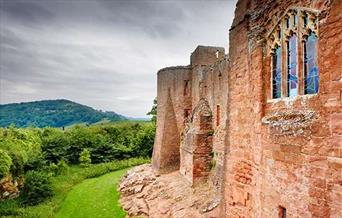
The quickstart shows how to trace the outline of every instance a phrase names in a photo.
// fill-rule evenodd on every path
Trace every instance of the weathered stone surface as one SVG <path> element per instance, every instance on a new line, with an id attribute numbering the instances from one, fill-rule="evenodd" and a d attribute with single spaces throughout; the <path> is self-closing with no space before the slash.
<path id="1" fill-rule="evenodd" d="M 166 174 L 156 177 L 151 166 L 147 164 L 145 165 L 139 166 L 130 170 L 122 180 L 119 186 L 121 194 L 120 202 L 122 206 L 127 212 L 129 217 L 139 216 L 140 217 L 153 217 L 157 218 L 170 217 L 191 217 L 196 218 L 205 217 L 219 217 L 218 212 L 219 211 L 218 206 L 221 200 L 218 193 L 208 184 L 203 184 L 193 189 L 188 182 L 183 179 L 181 175 L 177 172 Z"/>
<path id="2" fill-rule="evenodd" d="M 22 188 L 23 184 L 23 178 L 20 178 L 15 180 L 10 176 L 6 176 L 0 180 L 0 202 L 1 200 L 12 199 L 18 197 L 20 192 L 19 189 Z"/>

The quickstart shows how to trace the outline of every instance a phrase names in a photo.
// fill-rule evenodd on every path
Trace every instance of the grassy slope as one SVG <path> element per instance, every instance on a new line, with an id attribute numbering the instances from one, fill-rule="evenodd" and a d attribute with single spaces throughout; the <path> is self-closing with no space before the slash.
<path id="1" fill-rule="evenodd" d="M 125 217 L 125 213 L 122 209 L 118 204 L 119 194 L 117 190 L 117 186 L 120 179 L 126 171 L 125 169 L 123 170 L 116 171 L 97 178 L 85 180 L 80 184 L 74 187 L 65 200 L 62 205 L 61 209 L 57 215 L 57 218 L 110 218 L 114 217 L 116 218 Z"/>
<path id="2" fill-rule="evenodd" d="M 65 175 L 60 175 L 52 178 L 52 183 L 55 195 L 50 199 L 38 205 L 23 208 L 18 205 L 17 201 L 13 200 L 5 201 L 0 201 L 0 217 L 13 218 L 11 217 L 22 218 L 54 218 L 60 209 L 66 197 L 75 185 L 79 184 L 86 179 L 95 178 L 114 171 L 120 170 L 145 163 L 149 162 L 149 159 L 139 158 L 134 158 L 126 160 L 115 161 L 107 163 L 97 164 L 85 169 L 78 166 L 71 166 L 69 172 Z M 3 211 L 11 211 L 8 215 L 8 212 L 4 213 Z M 5 214 L 9 216 L 1 216 Z"/>

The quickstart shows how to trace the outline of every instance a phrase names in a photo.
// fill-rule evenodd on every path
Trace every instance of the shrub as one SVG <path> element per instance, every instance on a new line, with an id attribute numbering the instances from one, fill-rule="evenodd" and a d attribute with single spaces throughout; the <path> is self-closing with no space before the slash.
<path id="1" fill-rule="evenodd" d="M 80 164 L 82 167 L 86 167 L 90 166 L 91 162 L 91 158 L 90 157 L 91 155 L 89 150 L 87 149 L 83 149 L 81 153 L 80 152 L 80 156 L 79 160 Z"/>
<path id="2" fill-rule="evenodd" d="M 0 128 L 0 145 L 1 149 L 5 151 L 12 160 L 12 164 L 10 169 L 10 173 L 15 177 L 19 176 L 23 174 L 25 165 L 29 162 L 30 159 L 34 159 L 41 154 L 40 146 L 41 142 L 40 137 L 40 130 L 31 128 L 23 129 L 17 129 L 13 127 L 8 128 Z"/>
<path id="3" fill-rule="evenodd" d="M 58 166 L 54 163 L 50 163 L 49 168 L 49 172 L 54 176 L 58 175 Z"/>
<path id="4" fill-rule="evenodd" d="M 47 162 L 44 158 L 44 157 L 40 152 L 40 154 L 34 157 L 30 158 L 26 164 L 24 166 L 24 170 L 25 172 L 33 170 L 43 170 L 47 168 Z"/>
<path id="5" fill-rule="evenodd" d="M 58 175 L 62 175 L 67 174 L 68 170 L 69 172 L 69 167 L 67 163 L 66 163 L 64 159 L 63 159 L 59 161 L 57 165 L 57 173 Z"/>
<path id="6" fill-rule="evenodd" d="M 145 128 L 144 128 L 137 133 L 135 141 L 135 147 L 134 151 L 136 152 L 135 156 L 139 156 L 150 157 L 152 156 L 152 152 L 154 143 L 154 139 L 156 130 L 155 125 L 151 124 L 153 125 L 146 125 Z"/>
<path id="7" fill-rule="evenodd" d="M 0 149 L 0 180 L 3 176 L 4 177 L 9 174 L 10 168 L 12 164 L 12 161 L 10 157 L 7 153 L 7 152 Z"/>
<path id="8" fill-rule="evenodd" d="M 66 157 L 67 155 L 68 143 L 69 145 L 68 140 L 64 133 L 61 131 L 57 129 L 49 128 L 45 128 L 42 134 L 42 149 L 45 159 L 49 162 L 57 164 L 59 160 Z"/>
<path id="9" fill-rule="evenodd" d="M 53 194 L 51 183 L 47 174 L 41 171 L 29 171 L 25 176 L 25 181 L 24 186 L 21 192 L 20 200 L 23 205 L 37 205 L 37 204 L 42 202 L 46 199 L 52 196 Z"/>
<path id="10" fill-rule="evenodd" d="M 14 199 L 9 199 L 5 201 L 0 201 L 0 217 L 8 217 L 6 216 L 15 217 L 20 217 L 19 214 L 17 201 Z"/>

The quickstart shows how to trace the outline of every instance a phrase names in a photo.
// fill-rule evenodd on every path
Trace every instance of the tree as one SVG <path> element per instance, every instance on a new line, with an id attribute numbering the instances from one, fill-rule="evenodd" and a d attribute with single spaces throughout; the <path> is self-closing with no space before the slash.
<path id="1" fill-rule="evenodd" d="M 152 110 L 148 112 L 147 115 L 152 115 L 151 121 L 155 124 L 156 122 L 157 116 L 156 118 L 157 114 L 157 99 L 156 97 L 153 101 L 153 105 L 151 109 Z"/>

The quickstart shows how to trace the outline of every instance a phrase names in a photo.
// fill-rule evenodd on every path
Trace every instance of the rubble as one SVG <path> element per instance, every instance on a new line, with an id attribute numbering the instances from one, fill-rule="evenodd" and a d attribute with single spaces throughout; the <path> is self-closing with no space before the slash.
<path id="1" fill-rule="evenodd" d="M 193 189 L 186 180 L 177 172 L 170 173 L 157 176 L 153 171 L 151 164 L 145 164 L 131 169 L 122 179 L 119 186 L 119 191 L 121 192 L 120 201 L 121 205 L 127 213 L 127 217 L 148 217 L 152 218 L 175 217 L 190 217 L 194 218 L 219 217 L 218 208 L 220 201 L 219 196 L 209 184 L 203 184 Z"/>

